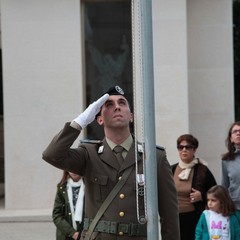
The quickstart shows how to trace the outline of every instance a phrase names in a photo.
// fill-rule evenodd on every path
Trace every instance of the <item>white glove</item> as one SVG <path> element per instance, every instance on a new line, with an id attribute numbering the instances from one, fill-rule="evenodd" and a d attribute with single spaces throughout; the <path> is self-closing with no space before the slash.
<path id="1" fill-rule="evenodd" d="M 96 101 L 90 104 L 84 112 L 82 113 L 76 118 L 73 121 L 79 124 L 82 129 L 86 127 L 89 124 L 94 121 L 95 117 L 99 112 L 103 104 L 108 100 L 109 94 L 106 93 Z"/>

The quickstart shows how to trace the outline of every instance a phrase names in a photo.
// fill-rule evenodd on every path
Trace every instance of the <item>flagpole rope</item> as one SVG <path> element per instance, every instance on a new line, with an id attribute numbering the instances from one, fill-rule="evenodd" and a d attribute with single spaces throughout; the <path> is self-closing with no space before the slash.
<path id="1" fill-rule="evenodd" d="M 143 67 L 142 48 L 141 33 L 142 29 L 141 16 L 141 5 L 140 0 L 132 0 L 131 3 L 132 28 L 132 46 L 133 76 L 133 97 L 134 109 L 134 132 L 135 136 L 134 140 L 135 148 L 135 154 L 136 176 L 136 193 L 137 215 L 137 219 L 140 224 L 145 224 L 147 220 L 147 205 L 146 201 L 145 164 L 145 157 L 144 134 L 144 124 L 143 101 L 144 97 L 143 92 Z M 140 216 L 139 199 L 139 194 L 143 190 L 144 207 L 144 211 Z M 141 149 L 143 161 L 143 168 L 139 170 L 138 161 L 138 154 L 139 148 Z M 139 95 L 136 94 L 139 93 Z"/>

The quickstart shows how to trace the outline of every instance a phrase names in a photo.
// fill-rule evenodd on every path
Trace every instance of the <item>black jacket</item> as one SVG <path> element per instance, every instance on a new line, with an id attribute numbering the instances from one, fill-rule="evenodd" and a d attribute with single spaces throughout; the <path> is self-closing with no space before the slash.
<path id="1" fill-rule="evenodd" d="M 206 194 L 207 196 L 207 191 L 213 186 L 217 184 L 215 179 L 213 175 L 209 169 L 204 165 L 199 163 L 194 166 L 194 172 L 192 182 L 192 188 L 193 188 L 201 192 L 203 201 L 196 202 L 194 203 L 195 209 L 197 212 L 197 213 L 201 214 L 206 207 L 207 201 Z M 175 164 L 171 166 L 173 174 L 174 174 L 175 171 L 178 164 L 177 162 L 176 164 Z"/>

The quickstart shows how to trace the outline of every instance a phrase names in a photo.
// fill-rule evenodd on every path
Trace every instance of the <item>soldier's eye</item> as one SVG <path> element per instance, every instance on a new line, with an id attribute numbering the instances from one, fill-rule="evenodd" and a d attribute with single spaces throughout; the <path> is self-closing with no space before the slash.
<path id="1" fill-rule="evenodd" d="M 105 104 L 107 108 L 108 107 L 109 107 L 113 105 L 113 103 L 112 102 L 108 102 Z"/>
<path id="2" fill-rule="evenodd" d="M 124 105 L 126 105 L 126 102 L 123 100 L 119 102 L 119 104 Z"/>

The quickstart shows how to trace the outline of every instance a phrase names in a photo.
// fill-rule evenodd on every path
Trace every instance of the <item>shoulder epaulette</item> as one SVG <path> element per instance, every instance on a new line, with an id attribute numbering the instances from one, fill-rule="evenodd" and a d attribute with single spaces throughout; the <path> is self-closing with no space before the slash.
<path id="1" fill-rule="evenodd" d="M 156 145 L 156 148 L 163 151 L 165 150 L 165 148 L 159 145 Z"/>
<path id="2" fill-rule="evenodd" d="M 143 144 L 139 142 L 138 143 L 138 150 L 139 152 L 143 152 Z M 165 151 L 165 148 L 159 145 L 156 145 L 156 148 L 160 150 Z"/>
<path id="3" fill-rule="evenodd" d="M 81 145 L 83 143 L 97 144 L 101 144 L 102 142 L 102 140 L 97 140 L 83 139 L 85 140 L 80 140 Z"/>

